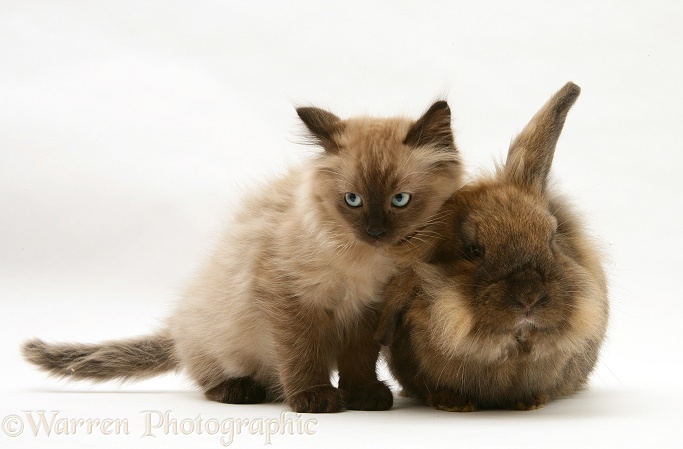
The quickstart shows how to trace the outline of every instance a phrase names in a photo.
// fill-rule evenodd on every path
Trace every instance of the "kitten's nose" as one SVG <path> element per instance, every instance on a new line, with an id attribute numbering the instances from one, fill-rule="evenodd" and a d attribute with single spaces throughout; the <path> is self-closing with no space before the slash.
<path id="1" fill-rule="evenodd" d="M 368 235 L 377 239 L 379 238 L 386 233 L 386 229 L 374 228 L 366 228 L 366 231 Z"/>

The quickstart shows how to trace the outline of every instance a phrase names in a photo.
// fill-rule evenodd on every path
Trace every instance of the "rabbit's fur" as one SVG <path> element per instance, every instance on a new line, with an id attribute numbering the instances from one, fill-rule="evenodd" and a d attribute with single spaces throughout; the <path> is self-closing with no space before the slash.
<path id="1" fill-rule="evenodd" d="M 568 111 L 580 93 L 579 86 L 569 82 L 547 102 L 512 143 L 505 163 L 493 176 L 471 182 L 454 194 L 444 207 L 443 238 L 427 261 L 418 263 L 394 277 L 386 291 L 386 301 L 377 336 L 389 348 L 386 352 L 390 368 L 408 395 L 416 396 L 434 408 L 451 411 L 469 411 L 487 408 L 533 409 L 544 405 L 548 400 L 575 392 L 583 387 L 596 362 L 608 320 L 607 287 L 600 254 L 592 240 L 586 235 L 578 216 L 564 200 L 549 191 L 547 180 L 556 144 Z"/>

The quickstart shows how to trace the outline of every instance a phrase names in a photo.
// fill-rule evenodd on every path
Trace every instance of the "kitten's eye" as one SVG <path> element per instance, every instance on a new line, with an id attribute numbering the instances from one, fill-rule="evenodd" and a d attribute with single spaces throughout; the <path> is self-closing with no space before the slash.
<path id="1" fill-rule="evenodd" d="M 353 193 L 346 193 L 345 196 L 345 200 L 348 205 L 352 207 L 358 207 L 362 205 L 362 201 L 361 197 Z"/>
<path id="2" fill-rule="evenodd" d="M 392 205 L 398 207 L 403 207 L 407 205 L 411 198 L 411 195 L 407 193 L 399 193 L 395 195 L 394 195 L 392 199 Z"/>
<path id="3" fill-rule="evenodd" d="M 480 259 L 484 254 L 484 249 L 482 246 L 474 244 L 469 244 L 464 246 L 464 254 L 466 259 L 471 260 Z"/>

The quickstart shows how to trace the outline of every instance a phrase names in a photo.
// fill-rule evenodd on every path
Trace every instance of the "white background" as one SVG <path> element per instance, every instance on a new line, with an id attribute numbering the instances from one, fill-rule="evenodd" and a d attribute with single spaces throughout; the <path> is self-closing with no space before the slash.
<path id="1" fill-rule="evenodd" d="M 608 338 L 589 390 L 534 412 L 443 413 L 400 399 L 390 412 L 354 412 L 301 418 L 317 420 L 314 435 L 276 435 L 272 447 L 655 447 L 681 447 L 681 295 L 679 283 L 682 256 L 681 143 L 683 4 L 674 1 L 470 2 L 354 1 L 335 2 L 273 1 L 0 1 L 0 241 L 1 417 L 6 425 L 0 435 L 2 447 L 190 447 L 221 447 L 218 436 L 162 432 L 144 438 L 144 410 L 170 411 L 176 419 L 278 418 L 285 405 L 234 406 L 207 402 L 183 376 L 167 376 L 137 384 L 71 384 L 46 377 L 20 360 L 19 343 L 30 337 L 87 342 L 143 334 L 157 325 L 203 258 L 231 208 L 254 181 L 264 180 L 311 155 L 316 149 L 299 145 L 302 130 L 294 111 L 295 104 L 318 104 L 343 117 L 362 114 L 418 116 L 434 99 L 445 95 L 451 105 L 456 139 L 472 173 L 502 159 L 511 138 L 555 90 L 571 79 L 584 90 L 570 113 L 554 159 L 554 178 L 581 208 L 608 256 L 612 311 Z M 129 434 L 33 435 L 24 411 L 55 410 L 60 418 L 129 420 Z M 264 446 L 264 435 L 236 434 L 232 447 Z M 12 414 L 21 417 L 26 429 L 19 437 L 10 438 Z"/>

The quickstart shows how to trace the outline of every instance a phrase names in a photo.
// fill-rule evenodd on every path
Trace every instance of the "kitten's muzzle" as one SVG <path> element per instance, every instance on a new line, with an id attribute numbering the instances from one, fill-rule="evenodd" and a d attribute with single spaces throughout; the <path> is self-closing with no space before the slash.
<path id="1" fill-rule="evenodd" d="M 382 228 L 366 228 L 366 233 L 370 236 L 376 239 L 378 239 L 387 233 L 386 229 Z"/>
<path id="2" fill-rule="evenodd" d="M 383 236 L 387 233 L 387 217 L 383 209 L 381 200 L 371 195 L 369 202 L 369 206 L 365 224 L 365 230 L 368 235 L 376 240 Z"/>

